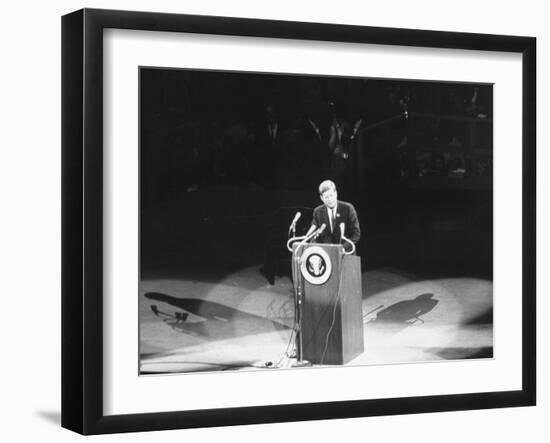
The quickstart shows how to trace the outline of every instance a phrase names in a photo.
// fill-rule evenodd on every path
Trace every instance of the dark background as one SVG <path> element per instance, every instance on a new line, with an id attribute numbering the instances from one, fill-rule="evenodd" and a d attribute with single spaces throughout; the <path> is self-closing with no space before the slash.
<path id="1" fill-rule="evenodd" d="M 266 264 L 278 275 L 288 274 L 286 244 L 288 226 L 297 211 L 302 211 L 297 233 L 307 230 L 313 208 L 320 203 L 317 188 L 321 180 L 331 177 L 329 139 L 330 127 L 334 118 L 346 126 L 350 135 L 355 122 L 362 120 L 353 140 L 347 138 L 348 157 L 345 180 L 336 180 L 340 199 L 352 202 L 357 208 L 363 235 L 358 248 L 364 270 L 385 266 L 405 268 L 424 273 L 492 276 L 492 85 L 222 72 L 140 68 L 140 254 L 142 278 L 179 276 L 191 271 L 223 273 L 246 266 Z M 269 145 L 264 138 L 268 111 L 277 119 L 279 138 L 276 146 Z M 317 144 L 306 118 L 315 118 L 323 141 Z"/>

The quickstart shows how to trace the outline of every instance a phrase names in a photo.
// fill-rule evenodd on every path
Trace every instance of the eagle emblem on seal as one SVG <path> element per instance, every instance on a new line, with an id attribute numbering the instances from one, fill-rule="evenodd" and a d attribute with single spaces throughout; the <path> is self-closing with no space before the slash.
<path id="1" fill-rule="evenodd" d="M 319 246 L 311 246 L 305 250 L 302 256 L 301 267 L 301 272 L 306 281 L 315 285 L 320 285 L 325 283 L 330 277 L 332 270 L 332 264 L 329 256 L 323 248 Z"/>

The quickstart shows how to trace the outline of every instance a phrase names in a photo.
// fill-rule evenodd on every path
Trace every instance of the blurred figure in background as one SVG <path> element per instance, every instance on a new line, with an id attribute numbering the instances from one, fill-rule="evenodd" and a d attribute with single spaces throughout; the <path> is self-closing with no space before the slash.
<path id="1" fill-rule="evenodd" d="M 328 145 L 330 153 L 330 175 L 332 180 L 338 183 L 345 191 L 349 191 L 350 187 L 350 167 L 349 163 L 350 151 L 350 143 L 351 129 L 349 124 L 342 116 L 342 110 L 338 108 L 334 102 L 330 102 L 329 105 L 331 109 L 331 123 L 329 129 L 329 136 Z"/>

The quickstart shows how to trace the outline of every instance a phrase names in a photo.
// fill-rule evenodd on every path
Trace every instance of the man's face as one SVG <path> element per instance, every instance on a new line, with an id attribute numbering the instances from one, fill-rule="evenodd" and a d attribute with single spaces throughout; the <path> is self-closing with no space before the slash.
<path id="1" fill-rule="evenodd" d="M 321 199 L 324 204 L 329 208 L 331 209 L 335 207 L 337 203 L 337 192 L 334 190 L 327 190 L 329 191 L 325 191 L 321 196 Z"/>

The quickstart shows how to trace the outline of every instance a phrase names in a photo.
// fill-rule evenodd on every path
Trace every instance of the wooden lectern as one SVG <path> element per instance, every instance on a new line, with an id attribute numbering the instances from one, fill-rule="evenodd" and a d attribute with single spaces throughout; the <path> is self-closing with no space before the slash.
<path id="1" fill-rule="evenodd" d="M 315 364 L 326 364 L 341 365 L 350 361 L 364 351 L 363 334 L 361 275 L 360 257 L 353 255 L 345 255 L 343 246 L 336 244 L 323 244 L 312 243 L 299 246 L 293 245 L 294 281 L 297 286 L 297 303 L 299 328 L 298 341 L 298 357 Z"/>

